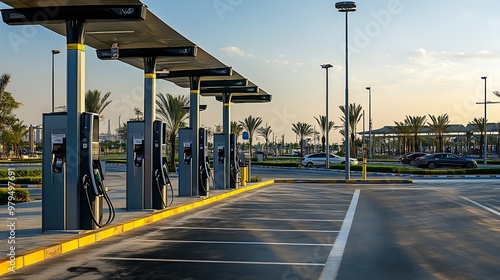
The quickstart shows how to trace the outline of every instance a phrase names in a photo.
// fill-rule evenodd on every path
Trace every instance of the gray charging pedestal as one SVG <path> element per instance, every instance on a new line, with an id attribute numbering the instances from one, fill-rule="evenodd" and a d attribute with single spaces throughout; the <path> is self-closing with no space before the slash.
<path id="1" fill-rule="evenodd" d="M 144 121 L 127 121 L 127 165 L 126 188 L 126 210 L 139 209 L 144 209 L 144 192 L 143 165 L 142 167 L 144 156 Z"/>
<path id="2" fill-rule="evenodd" d="M 196 186 L 194 193 L 193 191 L 191 179 L 191 173 L 192 141 L 192 133 L 190 128 L 180 128 L 179 131 L 179 173 L 178 177 L 179 181 L 179 196 L 184 197 L 197 196 L 197 184 L 193 184 Z"/>
<path id="3" fill-rule="evenodd" d="M 225 174 L 224 170 L 225 154 L 225 134 L 214 134 L 214 154 L 213 161 L 214 171 L 213 173 L 215 185 L 215 189 L 225 189 Z"/>
<path id="4" fill-rule="evenodd" d="M 66 202 L 66 137 L 67 130 L 66 128 L 67 112 L 43 114 L 43 126 L 42 151 L 44 156 L 42 158 L 42 198 L 42 231 L 53 230 L 63 230 L 67 229 L 66 224 L 67 215 Z"/>

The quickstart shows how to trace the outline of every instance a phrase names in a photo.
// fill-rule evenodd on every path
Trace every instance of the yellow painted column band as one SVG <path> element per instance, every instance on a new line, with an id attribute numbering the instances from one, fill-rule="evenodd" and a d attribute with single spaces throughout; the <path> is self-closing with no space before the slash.
<path id="1" fill-rule="evenodd" d="M 145 73 L 144 78 L 149 79 L 156 79 L 156 74 L 154 73 Z"/>
<path id="2" fill-rule="evenodd" d="M 83 44 L 75 43 L 71 43 L 67 44 L 67 50 L 76 50 L 83 51 L 84 53 L 85 49 L 85 46 Z"/>
<path id="3" fill-rule="evenodd" d="M 200 94 L 200 90 L 191 90 L 190 93 L 193 94 Z"/>
<path id="4" fill-rule="evenodd" d="M 224 103 L 223 106 L 226 107 L 230 107 L 230 103 Z"/>

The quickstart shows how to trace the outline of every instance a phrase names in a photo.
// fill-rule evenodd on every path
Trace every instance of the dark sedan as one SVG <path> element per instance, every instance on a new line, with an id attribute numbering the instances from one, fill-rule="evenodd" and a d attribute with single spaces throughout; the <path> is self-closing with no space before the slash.
<path id="1" fill-rule="evenodd" d="M 415 159 L 416 161 L 416 158 L 425 156 L 428 153 L 424 153 L 419 152 L 415 153 L 406 154 L 402 157 L 400 159 L 400 163 L 404 164 L 408 164 L 412 166 L 415 166 L 416 164 Z"/>
<path id="2" fill-rule="evenodd" d="M 434 169 L 438 167 L 452 167 L 477 168 L 477 164 L 475 160 L 469 158 L 459 157 L 453 154 L 449 153 L 434 153 L 436 154 L 431 154 L 421 157 L 416 158 L 416 166 L 424 168 Z"/>

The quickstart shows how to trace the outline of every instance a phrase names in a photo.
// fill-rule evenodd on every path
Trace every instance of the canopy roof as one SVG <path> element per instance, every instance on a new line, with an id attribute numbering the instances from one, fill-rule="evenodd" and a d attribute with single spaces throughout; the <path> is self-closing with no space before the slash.
<path id="1" fill-rule="evenodd" d="M 120 49 L 138 49 L 184 47 L 196 47 L 196 44 L 187 39 L 165 23 L 150 11 L 146 10 L 145 18 L 141 21 L 87 21 L 86 29 L 85 44 L 97 50 L 110 49 L 114 43 L 118 43 Z M 168 57 L 158 57 L 156 70 L 162 72 L 209 69 L 227 68 L 227 66 L 198 46 L 196 56 Z M 144 5 L 139 0 L 72 0 L 64 2 L 68 6 L 90 6 L 113 5 Z M 2 2 L 14 8 L 51 7 L 58 2 L 33 0 L 0 0 Z M 66 23 L 60 22 L 48 22 L 41 25 L 61 35 L 66 36 Z M 231 76 L 203 77 L 201 81 L 246 79 L 233 69 Z M 120 57 L 119 60 L 140 69 L 144 68 L 143 57 L 131 58 L 124 58 Z M 189 78 L 185 77 L 165 78 L 165 79 L 181 87 L 189 88 Z M 237 95 L 268 94 L 260 88 L 257 93 L 233 93 Z M 254 83 L 248 81 L 248 87 L 256 87 Z"/>

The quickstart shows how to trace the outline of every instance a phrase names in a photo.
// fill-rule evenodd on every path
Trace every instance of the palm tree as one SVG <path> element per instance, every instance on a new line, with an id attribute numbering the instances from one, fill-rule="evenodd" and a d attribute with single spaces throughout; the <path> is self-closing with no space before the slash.
<path id="1" fill-rule="evenodd" d="M 450 121 L 448 116 L 446 112 L 445 114 L 439 116 L 429 115 L 430 120 L 431 119 L 432 123 L 428 122 L 427 124 L 430 130 L 436 135 L 438 140 L 437 147 L 437 152 L 442 152 L 444 147 L 444 142 L 443 135 L 447 133 L 448 133 L 449 127 L 449 123 Z"/>
<path id="2" fill-rule="evenodd" d="M 303 147 L 302 143 L 305 137 L 306 137 L 314 133 L 314 131 L 311 125 L 310 124 L 298 122 L 299 123 L 293 124 L 292 125 L 292 131 L 298 135 L 300 139 L 300 150 L 301 158 L 304 154 L 303 153 Z"/>
<path id="3" fill-rule="evenodd" d="M 355 144 L 356 134 L 357 130 L 356 129 L 357 125 L 361 119 L 362 115 L 362 108 L 360 104 L 356 105 L 356 103 L 351 103 L 353 104 L 349 104 L 349 117 L 350 137 L 351 157 L 356 158 L 357 156 L 357 146 L 353 145 Z M 345 126 L 345 106 L 339 106 L 340 109 L 344 115 L 340 118 Z"/>
<path id="4" fill-rule="evenodd" d="M 183 108 L 189 106 L 189 98 L 182 95 L 174 96 L 168 93 L 164 95 L 160 93 L 157 94 L 158 99 L 156 100 L 157 110 L 157 114 L 162 120 L 166 122 L 166 133 L 170 146 L 170 153 L 169 170 L 175 170 L 175 148 L 176 138 L 179 128 L 185 126 L 185 120 L 187 119 L 189 111 Z"/>
<path id="5" fill-rule="evenodd" d="M 406 116 L 405 123 L 409 128 L 409 130 L 413 135 L 414 139 L 413 143 L 414 145 L 414 149 L 415 153 L 420 151 L 419 147 L 419 143 L 418 134 L 421 133 L 423 128 L 426 121 L 426 116 Z"/>
<path id="6" fill-rule="evenodd" d="M 4 93 L 6 89 L 8 84 L 10 81 L 10 75 L 8 74 L 2 74 L 2 76 L 0 76 L 0 100 L 1 100 Z"/>
<path id="7" fill-rule="evenodd" d="M 321 128 L 322 136 L 321 140 L 322 142 L 322 150 L 324 153 L 326 148 L 325 147 L 326 139 L 325 135 L 330 132 L 334 125 L 334 123 L 333 121 L 329 121 L 328 123 L 328 127 L 327 129 L 326 120 L 326 116 L 324 116 L 320 115 L 318 119 L 318 117 L 314 117 Z"/>
<path id="8" fill-rule="evenodd" d="M 230 130 L 231 132 L 229 133 L 235 134 L 237 139 L 240 137 L 244 129 L 242 125 L 239 123 L 235 121 L 231 121 L 231 126 Z"/>
<path id="9" fill-rule="evenodd" d="M 479 118 L 474 118 L 469 124 L 477 128 L 480 132 L 480 153 L 478 154 L 482 155 L 483 153 L 484 134 L 485 129 L 485 122 L 483 117 Z"/>
<path id="10" fill-rule="evenodd" d="M 257 135 L 261 137 L 265 140 L 265 152 L 268 153 L 268 145 L 269 139 L 271 136 L 272 130 L 270 126 L 265 126 L 267 127 L 260 127 L 257 131 Z"/>
<path id="11" fill-rule="evenodd" d="M 250 144 L 249 150 L 249 154 L 251 160 L 253 154 L 252 151 L 253 136 L 255 131 L 258 129 L 262 122 L 262 119 L 259 117 L 253 118 L 250 114 L 250 116 L 244 119 L 244 121 L 240 121 L 240 123 L 244 129 L 248 132 L 249 136 L 249 146 Z"/>
<path id="12" fill-rule="evenodd" d="M 85 108 L 86 112 L 90 112 L 99 114 L 101 120 L 104 119 L 104 115 L 102 113 L 107 106 L 113 101 L 111 100 L 107 101 L 111 94 L 111 92 L 108 92 L 101 97 L 101 92 L 97 90 L 88 90 L 85 94 Z"/>
<path id="13" fill-rule="evenodd" d="M 391 131 L 392 130 L 398 135 L 398 139 L 401 147 L 400 154 L 405 154 L 409 149 L 409 139 L 411 134 L 410 133 L 409 126 L 404 122 L 398 122 L 394 121 L 395 125 L 394 127 L 391 127 Z"/>
<path id="14" fill-rule="evenodd" d="M 23 142 L 23 138 L 28 132 L 28 126 L 24 124 L 24 122 L 17 119 L 16 122 L 10 125 L 11 133 L 12 138 L 11 138 L 14 149 L 14 151 L 15 157 L 20 158 L 21 154 L 21 143 Z"/>

